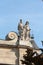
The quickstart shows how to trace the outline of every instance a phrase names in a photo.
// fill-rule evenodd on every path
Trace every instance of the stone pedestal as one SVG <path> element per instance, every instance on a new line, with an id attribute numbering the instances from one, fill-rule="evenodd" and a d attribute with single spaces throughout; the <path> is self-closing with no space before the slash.
<path id="1" fill-rule="evenodd" d="M 28 40 L 19 40 L 19 45 L 30 46 L 28 47 L 33 47 L 30 41 Z"/>

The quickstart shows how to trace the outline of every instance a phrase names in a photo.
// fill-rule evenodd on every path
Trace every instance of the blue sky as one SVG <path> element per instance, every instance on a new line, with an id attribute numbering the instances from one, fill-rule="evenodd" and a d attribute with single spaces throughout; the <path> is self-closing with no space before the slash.
<path id="1" fill-rule="evenodd" d="M 24 24 L 25 24 L 26 20 L 28 20 L 30 24 L 31 32 L 31 33 L 35 35 L 34 36 L 35 41 L 39 47 L 43 48 L 41 42 L 42 39 L 43 41 L 43 4 L 42 0 L 0 0 L 0 39 L 4 39 L 7 33 L 10 33 L 8 32 L 13 31 L 18 32 L 17 27 L 20 19 L 22 19 Z"/>

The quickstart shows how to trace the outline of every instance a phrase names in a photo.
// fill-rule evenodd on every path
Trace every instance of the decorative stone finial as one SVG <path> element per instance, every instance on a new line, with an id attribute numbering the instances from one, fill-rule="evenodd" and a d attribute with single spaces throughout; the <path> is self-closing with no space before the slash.
<path id="1" fill-rule="evenodd" d="M 32 33 L 31 38 L 32 39 L 34 39 L 34 35 Z"/>

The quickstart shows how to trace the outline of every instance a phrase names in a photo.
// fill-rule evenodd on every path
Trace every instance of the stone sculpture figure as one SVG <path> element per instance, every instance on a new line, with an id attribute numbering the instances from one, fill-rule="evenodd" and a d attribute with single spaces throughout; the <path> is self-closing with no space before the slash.
<path id="1" fill-rule="evenodd" d="M 25 38 L 27 41 L 30 37 L 30 31 L 29 22 L 27 20 L 25 26 L 24 24 L 25 34 Z"/>
<path id="2" fill-rule="evenodd" d="M 20 38 L 22 39 L 23 37 L 23 28 L 22 19 L 20 19 L 20 23 L 18 25 L 18 29 Z"/>
<path id="3" fill-rule="evenodd" d="M 23 26 L 23 30 L 22 34 L 23 36 L 23 40 L 27 40 L 25 38 L 26 33 L 26 29 L 25 26 Z"/>
<path id="4" fill-rule="evenodd" d="M 21 29 L 23 29 L 22 19 L 20 19 L 20 23 L 18 25 L 18 30 Z"/>
<path id="5" fill-rule="evenodd" d="M 28 40 L 30 37 L 30 33 L 29 22 L 27 20 L 26 23 L 23 27 L 22 20 L 23 19 L 20 19 L 20 23 L 18 24 L 18 28 L 20 39 L 24 40 Z"/>

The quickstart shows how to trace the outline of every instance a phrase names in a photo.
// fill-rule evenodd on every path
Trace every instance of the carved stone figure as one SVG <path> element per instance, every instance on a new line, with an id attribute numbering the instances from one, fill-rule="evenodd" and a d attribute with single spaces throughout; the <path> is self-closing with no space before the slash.
<path id="1" fill-rule="evenodd" d="M 18 29 L 20 38 L 23 40 L 28 40 L 30 37 L 30 33 L 29 22 L 27 20 L 26 23 L 23 27 L 22 20 L 23 19 L 20 19 L 20 23 L 18 25 Z"/>
<path id="2" fill-rule="evenodd" d="M 22 19 L 20 19 L 20 23 L 18 25 L 19 36 L 22 37 L 23 37 L 23 28 Z"/>
<path id="3" fill-rule="evenodd" d="M 22 19 L 20 19 L 20 23 L 18 25 L 18 30 L 22 30 L 23 28 Z"/>
<path id="4" fill-rule="evenodd" d="M 24 25 L 23 27 L 23 35 L 25 41 L 26 39 L 26 29 Z"/>
<path id="5" fill-rule="evenodd" d="M 26 29 L 23 25 L 23 29 L 21 34 L 23 35 L 21 35 L 23 40 L 27 40 L 25 38 L 26 33 L 25 35 L 26 31 Z"/>
<path id="6" fill-rule="evenodd" d="M 27 20 L 25 26 L 24 24 L 25 32 L 25 37 L 27 41 L 30 37 L 30 33 L 29 22 Z"/>

